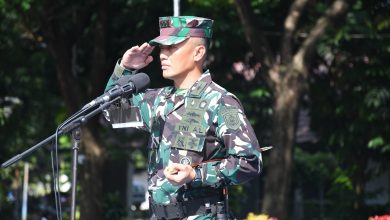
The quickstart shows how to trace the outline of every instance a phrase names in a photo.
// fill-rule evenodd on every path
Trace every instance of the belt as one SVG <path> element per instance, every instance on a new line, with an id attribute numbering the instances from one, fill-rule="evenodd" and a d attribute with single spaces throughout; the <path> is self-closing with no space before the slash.
<path id="1" fill-rule="evenodd" d="M 214 196 L 203 198 L 196 198 L 186 201 L 179 201 L 175 203 L 167 204 L 168 205 L 154 203 L 150 197 L 150 208 L 153 214 L 159 219 L 178 219 L 194 215 L 202 215 L 208 213 L 216 213 L 216 206 L 217 202 L 221 202 L 220 196 Z"/>

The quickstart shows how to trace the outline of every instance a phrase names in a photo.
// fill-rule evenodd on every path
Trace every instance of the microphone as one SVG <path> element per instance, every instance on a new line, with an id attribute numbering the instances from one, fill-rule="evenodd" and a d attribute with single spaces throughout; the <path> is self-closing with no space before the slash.
<path id="1" fill-rule="evenodd" d="M 148 75 L 144 73 L 138 73 L 138 74 L 130 76 L 131 75 L 126 75 L 119 78 L 114 87 L 109 90 L 102 95 L 97 98 L 93 100 L 89 103 L 85 105 L 82 109 L 93 107 L 109 101 L 119 96 L 128 96 L 132 94 L 142 92 L 146 90 L 149 86 L 150 82 L 150 79 Z"/>
<path id="2" fill-rule="evenodd" d="M 134 75 L 126 82 L 127 78 L 126 78 L 121 81 L 121 79 L 120 79 L 117 81 L 125 82 L 123 85 L 119 84 L 121 85 L 121 89 L 124 91 L 123 94 L 119 94 L 122 95 L 130 95 L 135 93 L 136 94 L 142 92 L 143 92 L 149 87 L 150 83 L 150 79 L 148 75 L 144 73 L 139 73 Z"/>

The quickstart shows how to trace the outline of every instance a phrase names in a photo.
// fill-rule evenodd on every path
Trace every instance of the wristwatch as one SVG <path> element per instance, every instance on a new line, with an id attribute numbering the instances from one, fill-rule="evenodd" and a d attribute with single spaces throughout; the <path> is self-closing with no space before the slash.
<path id="1" fill-rule="evenodd" d="M 197 182 L 202 182 L 202 178 L 201 171 L 199 168 L 195 168 L 195 175 L 196 173 L 194 180 L 192 181 Z"/>

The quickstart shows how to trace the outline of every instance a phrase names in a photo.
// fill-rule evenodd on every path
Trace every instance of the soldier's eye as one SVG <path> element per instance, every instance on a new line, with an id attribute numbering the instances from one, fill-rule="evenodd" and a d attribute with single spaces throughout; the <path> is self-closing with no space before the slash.
<path id="1" fill-rule="evenodd" d="M 160 46 L 160 50 L 172 50 L 173 48 L 173 46 L 171 45 L 160 45 L 159 48 Z"/>

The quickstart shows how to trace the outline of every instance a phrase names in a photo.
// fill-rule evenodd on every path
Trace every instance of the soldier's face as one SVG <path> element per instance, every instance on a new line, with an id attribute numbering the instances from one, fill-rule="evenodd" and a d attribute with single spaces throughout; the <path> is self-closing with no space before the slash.
<path id="1" fill-rule="evenodd" d="M 161 67 L 163 74 L 163 78 L 170 79 L 176 81 L 183 80 L 189 73 L 195 69 L 194 52 L 195 47 L 193 43 L 191 43 L 191 37 L 183 42 L 173 45 L 160 45 L 160 55 Z"/>

